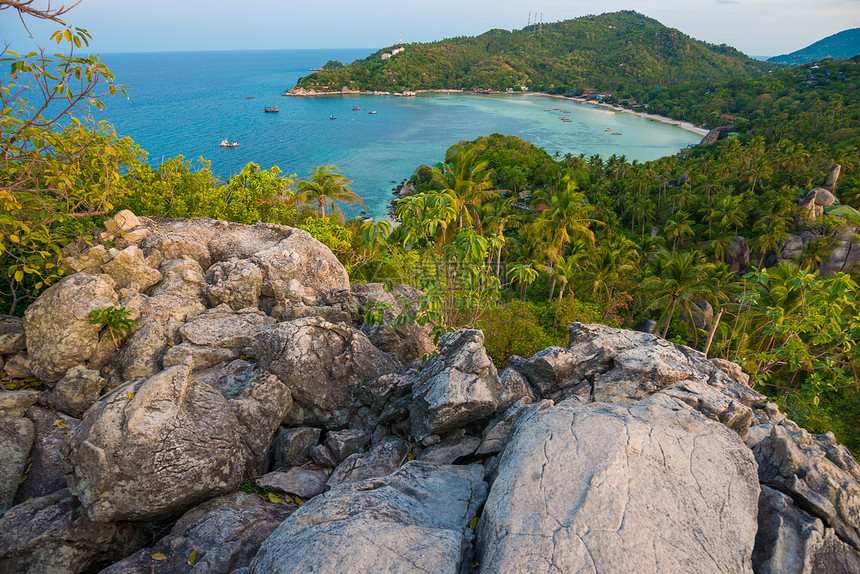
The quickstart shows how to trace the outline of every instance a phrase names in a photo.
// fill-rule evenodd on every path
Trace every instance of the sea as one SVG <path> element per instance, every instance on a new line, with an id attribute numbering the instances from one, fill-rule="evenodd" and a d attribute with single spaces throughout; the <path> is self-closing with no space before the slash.
<path id="1" fill-rule="evenodd" d="M 316 165 L 332 165 L 353 181 L 351 188 L 363 198 L 366 206 L 342 206 L 348 216 L 385 217 L 396 184 L 411 176 L 419 165 L 440 162 L 451 145 L 495 133 L 518 136 L 544 148 L 549 154 L 622 155 L 641 162 L 665 156 L 700 140 L 702 136 L 675 126 L 591 105 L 534 95 L 425 94 L 412 97 L 358 95 L 299 98 L 281 96 L 301 78 L 332 59 L 347 63 L 370 55 L 372 49 L 332 49 L 328 50 L 296 50 L 102 54 L 101 59 L 110 67 L 119 83 L 128 86 L 128 99 L 121 95 L 105 99 L 106 108 L 94 117 L 113 124 L 120 136 L 128 136 L 149 153 L 148 161 L 154 166 L 173 156 L 207 160 L 216 176 L 226 179 L 251 161 L 266 169 L 276 165 L 284 172 L 305 180 Z M 240 143 L 236 148 L 218 147 L 223 139 Z M 280 113 L 265 113 L 263 107 L 278 106 Z"/>

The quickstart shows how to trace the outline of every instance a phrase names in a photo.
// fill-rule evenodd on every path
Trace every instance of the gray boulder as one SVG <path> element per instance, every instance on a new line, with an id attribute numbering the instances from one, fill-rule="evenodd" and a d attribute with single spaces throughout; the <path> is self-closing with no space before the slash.
<path id="1" fill-rule="evenodd" d="M 742 236 L 736 236 L 731 239 L 729 246 L 729 271 L 737 273 L 743 272 L 748 268 L 750 261 L 750 248 L 746 239 Z"/>
<path id="2" fill-rule="evenodd" d="M 375 348 L 364 334 L 347 326 L 332 324 L 320 318 L 307 318 L 284 323 L 262 333 L 254 344 L 254 351 L 261 367 L 277 375 L 291 392 L 294 400 L 303 410 L 303 420 L 295 423 L 326 426 L 335 429 L 345 427 L 355 404 L 353 396 L 356 389 L 364 382 L 385 374 L 397 371 L 402 367 L 396 358 Z"/>
<path id="3" fill-rule="evenodd" d="M 206 271 L 206 280 L 208 284 L 208 297 L 214 307 L 225 303 L 235 310 L 258 307 L 262 286 L 263 276 L 259 267 L 247 260 L 232 260 L 215 264 Z"/>
<path id="4" fill-rule="evenodd" d="M 130 245 L 121 251 L 115 252 L 112 258 L 101 265 L 102 271 L 113 279 L 119 289 L 132 286 L 139 291 L 145 291 L 163 279 L 161 273 L 146 264 L 143 253 L 137 245 Z"/>
<path id="5" fill-rule="evenodd" d="M 402 440 L 394 437 L 384 437 L 366 453 L 357 453 L 349 456 L 335 468 L 327 481 L 327 487 L 331 488 L 341 484 L 358 482 L 373 478 L 377 478 L 389 475 L 406 462 L 409 450 L 409 446 Z"/>
<path id="6" fill-rule="evenodd" d="M 247 567 L 261 544 L 292 511 L 293 507 L 281 504 L 267 504 L 254 495 L 238 492 L 233 494 L 213 499 L 189 511 L 181 517 L 169 534 L 151 547 L 143 549 L 103 570 L 99 574 L 137 574 L 155 572 L 166 574 L 186 574 L 190 573 L 229 574 L 237 569 Z M 160 555 L 165 558 L 154 559 L 152 555 Z"/>
<path id="7" fill-rule="evenodd" d="M 480 438 L 465 435 L 454 438 L 447 438 L 439 442 L 424 449 L 416 458 L 418 460 L 440 464 L 454 464 L 459 458 L 473 454 L 482 442 Z"/>
<path id="8" fill-rule="evenodd" d="M 81 420 L 56 412 L 52 412 L 33 405 L 26 411 L 26 417 L 33 423 L 34 435 L 33 445 L 29 455 L 30 459 L 29 468 L 18 489 L 15 500 L 16 505 L 30 498 L 42 497 L 67 487 L 65 467 L 60 456 L 60 444 L 78 424 Z"/>
<path id="9" fill-rule="evenodd" d="M 31 390 L 22 390 L 10 391 L 0 390 L 0 417 L 22 417 L 29 407 L 37 402 L 40 394 L 39 391 Z"/>
<path id="10" fill-rule="evenodd" d="M 66 488 L 46 496 L 29 500 L 9 510 L 0 520 L 0 572 L 20 574 L 74 574 L 97 571 L 142 547 L 148 538 L 146 531 L 138 526 L 127 523 L 93 522 L 82 509 L 79 502 Z"/>
<path id="11" fill-rule="evenodd" d="M 754 459 L 737 435 L 674 399 L 658 394 L 631 407 L 596 403 L 582 406 L 576 401 L 565 401 L 549 409 L 537 410 L 517 422 L 513 437 L 499 460 L 497 475 L 478 526 L 477 557 L 481 573 L 608 572 L 752 572 L 751 556 L 756 529 L 756 506 L 760 495 Z"/>
<path id="12" fill-rule="evenodd" d="M 340 462 L 349 456 L 363 451 L 370 441 L 370 435 L 365 431 L 358 429 L 345 429 L 340 431 L 332 431 L 327 434 L 325 444 L 329 449 L 336 460 Z"/>
<path id="13" fill-rule="evenodd" d="M 307 499 L 311 498 L 324 492 L 326 488 L 326 482 L 329 476 L 326 471 L 294 467 L 284 472 L 270 472 L 254 481 L 260 488 L 272 488 Z"/>
<path id="14" fill-rule="evenodd" d="M 271 449 L 273 462 L 272 467 L 276 469 L 287 468 L 300 465 L 309 460 L 309 450 L 320 442 L 321 429 L 309 427 L 300 427 L 280 430 L 272 442 Z"/>
<path id="15" fill-rule="evenodd" d="M 25 472 L 27 459 L 33 442 L 34 434 L 32 422 L 25 418 L 0 417 L 0 517 L 13 505 L 15 496 L 24 471 Z"/>
<path id="16" fill-rule="evenodd" d="M 754 449 L 760 482 L 788 494 L 796 501 L 802 502 L 803 508 L 815 517 L 820 518 L 826 527 L 832 528 L 841 539 L 860 551 L 860 472 L 860 465 L 847 451 L 844 446 L 838 445 L 832 435 L 812 435 L 791 421 L 787 420 L 772 426 L 770 434 L 758 443 Z"/>
<path id="17" fill-rule="evenodd" d="M 527 379 L 520 370 L 521 365 L 525 360 L 517 356 L 513 356 L 509 361 L 507 366 L 500 374 L 500 387 L 499 404 L 497 408 L 497 413 L 502 413 L 516 403 L 525 398 L 532 402 L 536 399 L 536 395 L 528 383 Z"/>
<path id="18" fill-rule="evenodd" d="M 98 371 L 92 370 L 79 366 L 69 369 L 50 394 L 49 401 L 50 406 L 57 410 L 68 414 L 76 418 L 80 419 L 88 408 L 96 401 L 107 384 L 107 380 L 100 376 Z"/>
<path id="19" fill-rule="evenodd" d="M 275 574 L 325 572 L 329 574 L 363 572 L 458 574 L 471 546 L 472 533 L 468 526 L 486 496 L 482 467 L 443 467 L 412 461 L 387 477 L 337 487 L 309 501 L 282 523 L 260 548 L 249 569 L 251 574 Z"/>
<path id="20" fill-rule="evenodd" d="M 413 386 L 412 423 L 412 434 L 414 439 L 419 441 L 432 434 L 441 434 L 474 421 L 491 416 L 499 405 L 500 383 L 498 374 L 483 345 L 483 332 L 475 330 L 460 330 L 443 336 L 440 340 L 440 352 L 428 360 L 418 374 Z"/>
<path id="21" fill-rule="evenodd" d="M 111 306 L 118 307 L 118 301 L 112 280 L 103 276 L 95 276 L 84 273 L 78 273 L 64 278 L 44 291 L 25 313 L 23 325 L 27 336 L 27 349 L 31 367 L 36 376 L 50 384 L 59 380 L 69 368 L 87 363 L 99 344 L 99 335 L 104 325 L 93 323 L 89 317 L 91 311 Z"/>
<path id="22" fill-rule="evenodd" d="M 825 182 L 821 187 L 834 194 L 838 179 L 840 175 L 842 166 L 839 164 L 834 164 L 829 172 Z"/>
<path id="23" fill-rule="evenodd" d="M 150 295 L 154 297 L 174 296 L 191 298 L 204 303 L 208 302 L 207 292 L 208 288 L 203 273 L 202 269 L 197 261 L 186 256 L 163 263 L 159 269 L 164 278 L 152 289 Z"/>
<path id="24" fill-rule="evenodd" d="M 100 400 L 87 412 L 82 422 L 62 445 L 61 453 L 67 465 L 69 487 L 87 508 L 88 515 L 95 521 L 142 520 L 171 516 L 205 499 L 235 490 L 239 485 L 248 455 L 235 415 L 222 395 L 207 385 L 192 379 L 190 365 L 185 364 L 166 370 L 146 380 L 124 385 Z"/>

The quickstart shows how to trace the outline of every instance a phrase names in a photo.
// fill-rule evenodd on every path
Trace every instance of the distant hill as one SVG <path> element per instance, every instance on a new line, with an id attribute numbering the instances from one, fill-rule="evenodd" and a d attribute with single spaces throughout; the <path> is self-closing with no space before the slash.
<path id="1" fill-rule="evenodd" d="M 860 54 L 860 28 L 853 28 L 835 34 L 818 41 L 800 50 L 787 54 L 769 58 L 767 62 L 792 65 L 801 65 L 821 60 L 826 58 L 847 59 Z"/>
<path id="2" fill-rule="evenodd" d="M 394 47 L 386 48 L 347 66 L 331 61 L 320 71 L 300 79 L 297 88 L 338 91 L 344 86 L 351 89 L 397 91 L 427 89 L 469 89 L 474 87 L 499 91 L 527 89 L 555 93 L 579 93 L 588 88 L 614 92 L 617 98 L 646 89 L 654 89 L 695 81 L 715 82 L 757 77 L 777 68 L 772 64 L 752 59 L 731 47 L 701 42 L 632 10 L 527 27 L 513 31 L 495 29 L 475 37 L 458 37 L 430 43 L 407 44 L 404 51 L 391 55 Z"/>

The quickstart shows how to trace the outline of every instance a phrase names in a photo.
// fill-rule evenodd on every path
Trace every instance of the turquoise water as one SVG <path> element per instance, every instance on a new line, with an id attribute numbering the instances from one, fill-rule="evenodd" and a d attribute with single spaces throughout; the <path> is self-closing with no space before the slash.
<path id="1" fill-rule="evenodd" d="M 369 216 L 384 216 L 395 183 L 410 176 L 419 164 L 439 162 L 451 144 L 493 133 L 511 134 L 531 141 L 552 153 L 623 155 L 641 162 L 672 154 L 689 144 L 699 142 L 700 136 L 677 127 L 593 106 L 539 96 L 499 96 L 431 94 L 414 97 L 337 96 L 312 98 L 292 98 L 279 96 L 301 77 L 332 58 L 348 63 L 369 53 L 369 49 L 350 50 L 310 50 L 112 54 L 102 55 L 120 82 L 129 86 L 130 99 L 119 97 L 107 99 L 107 108 L 96 116 L 113 124 L 121 136 L 129 136 L 150 153 L 150 162 L 156 165 L 164 158 L 182 155 L 189 159 L 204 158 L 210 161 L 214 174 L 225 179 L 250 161 L 267 168 L 274 165 L 305 179 L 315 165 L 336 165 L 341 173 L 354 180 L 352 188 L 365 200 Z M 237 148 L 219 148 L 218 143 L 225 138 L 240 144 Z M 264 113 L 262 108 L 278 105 L 279 114 Z M 355 216 L 360 209 L 348 206 L 347 213 Z M 613 136 L 606 128 L 624 135 Z"/>

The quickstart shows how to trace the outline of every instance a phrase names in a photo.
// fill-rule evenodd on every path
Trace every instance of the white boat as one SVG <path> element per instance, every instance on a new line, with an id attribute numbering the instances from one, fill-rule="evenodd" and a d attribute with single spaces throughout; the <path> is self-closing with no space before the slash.
<path id="1" fill-rule="evenodd" d="M 230 142 L 226 139 L 225 139 L 219 143 L 220 147 L 236 147 L 240 144 L 237 142 Z"/>

